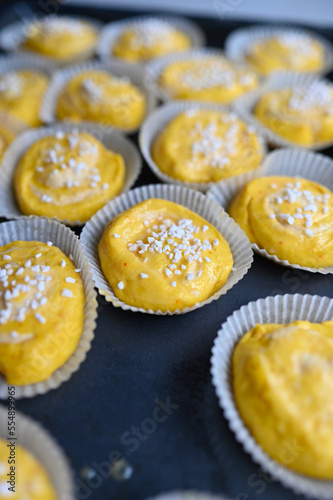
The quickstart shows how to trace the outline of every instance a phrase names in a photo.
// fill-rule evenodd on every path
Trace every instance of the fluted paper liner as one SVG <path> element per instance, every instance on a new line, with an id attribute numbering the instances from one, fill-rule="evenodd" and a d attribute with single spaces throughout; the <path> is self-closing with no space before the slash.
<path id="1" fill-rule="evenodd" d="M 313 150 L 321 150 L 329 147 L 333 145 L 333 140 L 329 141 L 321 142 L 307 146 L 293 142 L 277 134 L 259 120 L 254 114 L 254 108 L 264 94 L 271 91 L 287 88 L 293 88 L 304 85 L 308 85 L 314 82 L 324 81 L 318 79 L 315 75 L 292 72 L 277 72 L 270 77 L 262 86 L 237 98 L 232 104 L 233 109 L 245 120 L 247 120 L 257 131 L 264 138 L 273 146 L 278 147 L 296 147 Z"/>
<path id="2" fill-rule="evenodd" d="M 129 79 L 135 86 L 139 88 L 144 95 L 146 100 L 146 110 L 145 117 L 151 113 L 156 104 L 156 97 L 149 87 L 149 83 L 145 70 L 139 66 L 116 60 L 104 62 L 94 61 L 78 64 L 64 68 L 54 73 L 51 83 L 43 99 L 41 110 L 41 119 L 43 123 L 48 124 L 57 121 L 56 112 L 56 108 L 59 95 L 70 80 L 81 73 L 88 71 L 106 71 L 119 78 L 125 77 Z M 139 127 L 118 129 L 124 133 L 135 133 Z M 69 123 L 69 119 L 62 122 Z M 82 119 L 81 123 L 85 122 Z"/>
<path id="3" fill-rule="evenodd" d="M 38 241 L 45 242 L 50 241 L 68 256 L 72 255 L 74 265 L 81 270 L 80 274 L 83 283 L 85 295 L 84 324 L 81 339 L 75 351 L 65 364 L 58 369 L 46 380 L 42 382 L 20 386 L 15 386 L 15 395 L 16 399 L 27 398 L 42 394 L 57 388 L 64 382 L 70 379 L 73 374 L 77 371 L 85 359 L 94 337 L 94 330 L 96 326 L 97 310 L 97 305 L 96 294 L 91 278 L 91 271 L 78 237 L 68 228 L 59 222 L 42 217 L 22 217 L 20 220 L 7 222 L 0 224 L 0 247 L 14 241 L 20 240 L 25 241 Z M 4 378 L 0 376 L 0 399 L 7 399 L 8 393 L 8 385 Z"/>
<path id="4" fill-rule="evenodd" d="M 148 63 L 146 66 L 147 78 L 146 76 L 147 84 L 162 101 L 177 100 L 177 99 L 168 93 L 159 83 L 159 79 L 164 69 L 169 65 L 175 62 L 200 58 L 214 57 L 219 57 L 225 59 L 226 57 L 222 50 L 213 48 L 196 48 L 172 54 L 157 58 Z M 246 68 L 254 73 L 256 72 L 244 65 L 236 63 L 236 66 Z"/>
<path id="5" fill-rule="evenodd" d="M 160 21 L 165 22 L 171 25 L 171 27 L 184 33 L 190 38 L 192 48 L 199 47 L 205 45 L 205 38 L 204 34 L 198 25 L 182 17 L 168 16 L 139 16 L 128 19 L 109 23 L 103 26 L 100 33 L 99 42 L 97 46 L 97 55 L 103 60 L 108 60 L 112 59 L 121 60 L 125 60 L 117 57 L 113 53 L 113 48 L 116 42 L 121 35 L 123 31 L 129 29 L 141 26 L 148 21 Z M 146 61 L 138 61 L 131 64 L 144 64 Z"/>
<path id="6" fill-rule="evenodd" d="M 13 178 L 15 169 L 24 153 L 38 140 L 47 136 L 51 136 L 60 131 L 66 133 L 76 130 L 88 132 L 98 139 L 107 149 L 119 154 L 123 157 L 125 165 L 125 178 L 124 185 L 121 192 L 127 192 L 135 183 L 141 171 L 142 163 L 141 158 L 136 146 L 127 138 L 115 129 L 111 128 L 102 127 L 97 124 L 87 122 L 78 124 L 59 123 L 49 127 L 43 127 L 29 130 L 25 132 L 12 142 L 6 151 L 1 164 L 0 173 L 0 216 L 10 219 L 20 218 L 23 214 L 17 205 L 13 189 Z M 65 219 L 60 221 L 70 226 L 84 225 L 84 222 L 79 220 L 71 221 Z"/>
<path id="7" fill-rule="evenodd" d="M 46 63 L 54 70 L 58 68 L 86 60 L 94 56 L 98 41 L 98 37 L 94 47 L 75 56 L 63 59 L 49 57 L 32 50 L 22 47 L 21 45 L 24 40 L 24 34 L 25 30 L 31 23 L 36 21 L 38 19 L 30 16 L 8 25 L 0 31 L 0 48 L 6 52 L 17 53 L 23 57 L 33 56 L 41 62 Z M 99 20 L 83 16 L 56 15 L 58 19 L 73 19 L 87 22 L 94 27 L 98 36 L 98 32 L 102 24 Z M 44 16 L 44 18 L 49 17 L 55 17 L 53 16 Z"/>
<path id="8" fill-rule="evenodd" d="M 176 491 L 172 492 L 164 493 L 155 497 L 148 499 L 151 500 L 227 500 L 226 496 L 217 495 L 213 495 L 209 493 L 200 492 L 194 491 Z"/>
<path id="9" fill-rule="evenodd" d="M 58 500 L 75 500 L 75 490 L 74 483 L 68 460 L 59 446 L 51 435 L 37 422 L 17 411 L 15 418 L 16 424 L 16 435 L 17 439 L 16 443 L 24 448 L 36 458 L 46 471 L 57 494 Z M 4 406 L 0 406 L 0 438 L 6 440 L 8 436 L 8 410 Z"/>
<path id="10" fill-rule="evenodd" d="M 210 303 L 226 293 L 248 272 L 253 260 L 253 255 L 248 238 L 236 223 L 216 203 L 197 191 L 179 186 L 156 184 L 137 188 L 116 198 L 103 207 L 85 226 L 80 238 L 91 267 L 95 284 L 101 294 L 108 302 L 112 302 L 114 306 L 129 310 L 161 315 L 184 314 Z M 233 268 L 224 286 L 216 293 L 204 301 L 181 310 L 163 312 L 159 310 L 145 309 L 131 306 L 119 300 L 115 295 L 104 275 L 101 268 L 98 252 L 98 245 L 107 224 L 119 214 L 141 202 L 151 198 L 156 198 L 168 200 L 182 205 L 196 213 L 215 226 L 229 244 L 234 259 Z"/>
<path id="11" fill-rule="evenodd" d="M 214 186 L 208 191 L 207 196 L 215 201 L 226 210 L 237 193 L 248 183 L 256 178 L 264 176 L 282 176 L 301 177 L 321 184 L 325 186 L 333 192 L 333 160 L 319 153 L 316 153 L 296 148 L 276 150 L 268 154 L 261 167 L 255 171 L 222 181 Z M 315 273 L 328 274 L 333 274 L 333 266 L 321 268 L 308 267 L 290 263 L 286 260 L 281 260 L 275 255 L 269 254 L 264 248 L 259 248 L 256 244 L 252 244 L 252 248 L 261 255 L 278 264 Z"/>
<path id="12" fill-rule="evenodd" d="M 174 118 L 183 112 L 199 109 L 216 111 L 222 113 L 231 113 L 230 108 L 219 105 L 197 101 L 177 101 L 170 102 L 158 108 L 146 119 L 141 128 L 139 138 L 139 143 L 142 154 L 144 158 L 155 175 L 162 181 L 166 183 L 184 186 L 204 192 L 217 183 L 215 182 L 188 182 L 179 180 L 168 175 L 161 170 L 153 159 L 151 153 L 153 142 L 157 137 Z M 258 135 L 261 146 L 261 153 L 264 159 L 267 151 L 266 145 L 262 138 Z"/>
<path id="13" fill-rule="evenodd" d="M 245 451 L 250 454 L 252 459 L 274 478 L 282 483 L 284 487 L 291 488 L 296 494 L 302 494 L 309 498 L 320 499 L 333 499 L 333 481 L 317 480 L 297 473 L 281 465 L 266 454 L 251 434 L 245 425 L 239 413 L 234 399 L 232 379 L 232 357 L 234 349 L 242 336 L 257 324 L 271 323 L 284 324 L 299 320 L 305 320 L 317 323 L 332 320 L 333 314 L 333 300 L 325 297 L 295 294 L 288 294 L 269 297 L 252 302 L 236 311 L 228 318 L 219 331 L 212 350 L 211 366 L 212 379 L 220 405 L 228 422 L 230 428 L 234 433 L 236 438 L 242 445 Z"/>
<path id="14" fill-rule="evenodd" d="M 301 28 L 297 28 L 282 26 L 271 26 L 259 25 L 246 28 L 238 29 L 234 31 L 226 38 L 225 45 L 225 50 L 227 57 L 236 62 L 247 62 L 245 55 L 247 49 L 260 40 L 264 40 L 268 37 L 275 36 L 285 33 L 299 35 L 304 35 L 321 44 L 324 49 L 324 66 L 319 70 L 311 74 L 327 74 L 333 69 L 333 45 L 325 38 L 312 31 Z M 311 72 L 305 72 L 305 74 L 310 74 Z"/>

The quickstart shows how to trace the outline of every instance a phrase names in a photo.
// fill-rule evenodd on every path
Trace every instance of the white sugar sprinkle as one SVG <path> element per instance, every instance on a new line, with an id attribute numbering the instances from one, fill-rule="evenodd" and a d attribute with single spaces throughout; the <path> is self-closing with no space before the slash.
<path id="1" fill-rule="evenodd" d="M 63 259 L 60 264 L 62 268 L 63 266 L 63 268 L 66 267 L 66 263 L 64 259 Z"/>
<path id="2" fill-rule="evenodd" d="M 36 312 L 35 317 L 41 324 L 45 324 L 46 320 L 45 319 L 41 314 L 37 313 Z"/>
<path id="3" fill-rule="evenodd" d="M 3 254 L 3 260 L 11 260 L 11 257 L 9 255 L 5 254 L 4 256 Z"/>
<path id="4" fill-rule="evenodd" d="M 275 219 L 276 218 L 275 214 L 270 214 L 269 217 L 271 219 Z"/>
<path id="5" fill-rule="evenodd" d="M 189 273 L 187 276 L 187 277 L 188 280 L 192 280 L 194 278 L 194 274 L 193 273 Z"/>
<path id="6" fill-rule="evenodd" d="M 177 284 L 174 280 L 173 282 L 170 282 L 170 284 L 172 287 L 176 287 L 176 283 Z"/>
<path id="7" fill-rule="evenodd" d="M 76 280 L 71 277 L 66 277 L 65 280 L 67 283 L 72 283 L 72 284 L 76 282 Z"/>
<path id="8" fill-rule="evenodd" d="M 141 279 L 145 279 L 149 277 L 148 275 L 144 273 L 140 273 L 140 275 Z"/>
<path id="9" fill-rule="evenodd" d="M 120 235 L 116 233 L 113 234 L 114 238 L 120 238 Z"/>
<path id="10" fill-rule="evenodd" d="M 67 289 L 63 289 L 61 295 L 64 297 L 70 298 L 73 297 L 73 293 L 69 290 Z"/>
<path id="11" fill-rule="evenodd" d="M 47 243 L 47 247 L 48 245 L 49 247 L 53 245 L 54 244 L 50 241 L 47 241 L 46 245 Z"/>
<path id="12" fill-rule="evenodd" d="M 124 289 L 124 285 L 122 281 L 120 281 L 117 286 L 120 290 Z"/>
<path id="13" fill-rule="evenodd" d="M 171 276 L 172 274 L 172 273 L 167 267 L 165 270 L 165 273 L 167 276 Z"/>
<path id="14" fill-rule="evenodd" d="M 309 229 L 305 229 L 305 234 L 311 237 L 313 236 L 313 232 Z"/>

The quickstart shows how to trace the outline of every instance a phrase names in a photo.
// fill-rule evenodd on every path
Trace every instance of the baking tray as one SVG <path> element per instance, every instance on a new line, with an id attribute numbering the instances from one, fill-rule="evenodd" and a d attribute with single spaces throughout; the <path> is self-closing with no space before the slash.
<path id="1" fill-rule="evenodd" d="M 52 434 L 64 449 L 73 467 L 77 485 L 77 500 L 144 500 L 161 492 L 178 489 L 189 489 L 223 494 L 238 500 L 290 500 L 299 498 L 263 473 L 244 451 L 229 429 L 220 409 L 211 383 L 210 368 L 211 347 L 220 325 L 234 310 L 251 301 L 271 295 L 287 293 L 307 293 L 333 297 L 333 276 L 313 274 L 279 266 L 255 254 L 254 264 L 244 279 L 223 297 L 207 306 L 185 315 L 166 317 L 146 315 L 115 308 L 99 296 L 98 323 L 93 344 L 86 361 L 67 383 L 43 396 L 17 401 L 17 409 L 42 423 Z M 205 31 L 208 46 L 223 48 L 224 38 L 233 30 L 251 23 L 221 19 L 217 12 L 214 18 L 193 18 Z M 111 9 L 76 8 L 63 5 L 59 13 L 72 13 L 96 17 L 106 22 L 142 14 L 137 11 L 122 11 Z M 0 20 L 2 25 L 17 20 L 19 13 L 18 3 L 11 2 L 9 7 L 0 7 Z M 159 182 L 145 165 L 136 186 Z M 314 30 L 333 41 L 333 28 Z M 44 2 L 30 2 L 30 7 L 39 13 Z M 323 153 L 333 157 L 332 147 Z M 92 469 L 98 470 L 95 476 L 91 475 Z"/>

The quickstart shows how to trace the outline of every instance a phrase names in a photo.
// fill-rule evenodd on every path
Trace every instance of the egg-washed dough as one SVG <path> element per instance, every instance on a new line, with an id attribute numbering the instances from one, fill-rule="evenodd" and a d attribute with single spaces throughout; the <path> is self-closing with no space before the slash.
<path id="1" fill-rule="evenodd" d="M 148 60 L 152 58 L 187 49 L 191 47 L 191 40 L 186 34 L 174 28 L 167 22 L 159 20 L 151 19 L 132 26 L 124 30 L 114 44 L 112 52 L 114 56 L 121 58 L 130 62 L 140 62 Z"/>
<path id="2" fill-rule="evenodd" d="M 329 141 L 333 141 L 333 85 L 323 82 L 315 82 L 310 85 L 271 91 L 264 94 L 258 102 L 254 110 L 254 114 L 261 122 L 278 135 L 298 145 L 305 146 L 315 146 L 323 142 Z"/>
<path id="3" fill-rule="evenodd" d="M 10 143 L 14 140 L 16 135 L 13 130 L 0 123 L 0 161 L 1 161 L 6 150 Z"/>
<path id="4" fill-rule="evenodd" d="M 254 69 L 259 72 L 266 75 L 276 71 L 287 70 L 301 72 L 313 72 L 321 70 L 324 64 L 324 49 L 321 43 L 314 39 L 306 35 L 297 33 L 281 33 L 273 36 L 264 38 L 251 44 L 246 51 L 245 56 L 246 61 L 251 64 Z"/>
<path id="5" fill-rule="evenodd" d="M 273 459 L 296 472 L 321 479 L 333 480 L 333 402 L 331 389 L 333 373 L 333 321 L 317 324 L 306 321 L 296 321 L 289 324 L 267 324 L 257 325 L 243 336 L 236 347 L 233 356 L 233 385 L 236 404 L 243 420 L 258 443 Z"/>
<path id="6" fill-rule="evenodd" d="M 152 157 L 162 172 L 178 180 L 190 182 L 217 182 L 225 178 L 247 172 L 260 166 L 262 158 L 262 147 L 257 134 L 233 113 L 204 110 L 190 110 L 180 114 L 174 118 L 156 138 L 152 146 Z"/>
<path id="7" fill-rule="evenodd" d="M 56 217 L 61 220 L 85 222 L 111 199 L 120 192 L 124 184 L 125 168 L 122 156 L 106 149 L 97 139 L 87 132 L 79 132 L 75 130 L 69 133 L 58 132 L 54 135 L 40 139 L 31 146 L 22 157 L 15 171 L 14 178 L 14 188 L 17 201 L 20 209 L 24 214 L 43 215 L 49 217 Z"/>
<path id="8" fill-rule="evenodd" d="M 83 329 L 85 298 L 82 280 L 71 261 L 59 248 L 37 241 L 14 241 L 0 248 L 0 370 L 9 385 L 24 385 L 45 381 L 71 357 L 78 345 Z"/>
<path id="9" fill-rule="evenodd" d="M 58 500 L 58 497 L 52 484 L 48 474 L 41 463 L 35 457 L 32 453 L 17 443 L 15 445 L 15 464 L 9 464 L 8 461 L 11 449 L 7 446 L 11 443 L 0 438 L 0 500 Z M 15 492 L 8 490 L 11 486 L 7 481 L 10 480 L 8 475 L 11 471 L 10 466 L 15 467 Z"/>
<path id="10" fill-rule="evenodd" d="M 88 54 L 94 47 L 97 40 L 97 31 L 90 23 L 76 19 L 66 18 L 62 18 L 50 16 L 35 22 L 28 26 L 21 47 L 35 52 L 47 57 L 60 60 L 82 55 L 87 52 Z"/>
<path id="11" fill-rule="evenodd" d="M 233 266 L 233 257 L 227 242 L 215 227 L 187 208 L 169 201 L 158 199 L 149 199 L 138 204 L 123 213 L 107 224 L 99 245 L 98 250 L 102 269 L 116 296 L 125 303 L 135 307 L 165 312 L 190 307 L 205 300 L 215 293 L 225 284 Z"/>
<path id="12" fill-rule="evenodd" d="M 146 110 L 146 100 L 144 95 L 141 90 L 130 82 L 128 78 L 118 78 L 105 71 L 92 70 L 83 72 L 72 78 L 66 85 L 59 96 L 56 108 L 57 120 L 66 120 L 74 122 L 89 121 L 97 122 L 106 126 L 113 126 L 122 129 L 128 129 L 137 128 L 143 120 Z"/>
<path id="13" fill-rule="evenodd" d="M 325 187 L 315 182 L 306 179 L 290 177 L 271 176 L 258 178 L 250 182 L 236 195 L 229 208 L 229 213 L 245 232 L 252 243 L 256 243 L 259 248 L 263 248 L 270 254 L 276 255 L 280 260 L 287 260 L 292 264 L 317 268 L 333 266 L 333 193 Z"/>
<path id="14" fill-rule="evenodd" d="M 0 113 L 5 114 L 31 127 L 36 127 L 42 124 L 39 115 L 41 102 L 46 91 L 49 81 L 46 75 L 34 70 L 25 69 L 14 71 L 7 73 L 0 74 Z"/>
<path id="15" fill-rule="evenodd" d="M 159 84 L 169 95 L 175 99 L 189 99 L 212 102 L 223 104 L 229 103 L 244 93 L 254 89 L 258 84 L 258 80 L 255 74 L 251 71 L 239 68 L 229 61 L 221 57 L 211 57 L 200 57 L 176 61 L 167 65 L 163 70 L 159 79 Z"/>

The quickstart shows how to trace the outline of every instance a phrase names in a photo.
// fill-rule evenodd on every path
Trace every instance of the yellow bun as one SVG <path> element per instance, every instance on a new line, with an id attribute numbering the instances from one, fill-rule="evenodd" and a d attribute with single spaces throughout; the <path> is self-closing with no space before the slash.
<path id="1" fill-rule="evenodd" d="M 236 347 L 233 356 L 233 386 L 236 403 L 242 418 L 254 437 L 265 451 L 274 459 L 283 465 L 299 473 L 321 479 L 333 480 L 333 408 L 331 398 L 331 385 L 333 374 L 333 321 L 328 321 L 321 324 L 316 324 L 305 321 L 297 321 L 286 325 L 270 324 L 258 325 L 244 335 Z"/>
<path id="2" fill-rule="evenodd" d="M 62 18 L 51 16 L 31 24 L 27 29 L 22 47 L 38 53 L 44 56 L 60 60 L 82 55 L 87 52 L 89 53 L 95 46 L 97 39 L 97 31 L 90 23 L 76 19 L 66 18 Z"/>
<path id="3" fill-rule="evenodd" d="M 305 146 L 315 146 L 322 142 L 333 141 L 333 86 L 324 82 L 315 82 L 307 86 L 301 86 L 268 92 L 261 97 L 254 110 L 254 114 L 261 122 L 278 135 L 298 145 Z"/>
<path id="4" fill-rule="evenodd" d="M 10 442 L 0 439 L 0 500 L 6 500 L 9 498 L 13 500 L 57 500 L 58 497 L 53 487 L 50 479 L 42 464 L 27 450 L 15 442 L 15 464 L 8 464 L 11 449 L 9 448 Z M 7 474 L 11 472 L 10 466 L 15 467 L 15 492 L 8 489 L 12 486 L 8 482 L 10 479 Z"/>
<path id="5" fill-rule="evenodd" d="M 156 138 L 152 146 L 152 157 L 162 172 L 178 180 L 190 182 L 217 182 L 225 178 L 247 172 L 258 167 L 262 159 L 262 148 L 256 133 L 232 113 L 203 110 L 190 110 L 175 117 Z"/>
<path id="6" fill-rule="evenodd" d="M 122 301 L 132 306 L 161 312 L 180 310 L 205 300 L 216 292 L 225 284 L 233 266 L 233 258 L 228 244 L 215 227 L 187 208 L 169 201 L 158 199 L 150 199 L 136 205 L 117 217 L 106 226 L 98 248 L 102 269 L 116 296 Z"/>
<path id="7" fill-rule="evenodd" d="M 309 36 L 297 33 L 281 33 L 252 43 L 246 51 L 245 58 L 252 66 L 257 71 L 266 75 L 276 71 L 287 70 L 301 72 L 312 72 L 319 71 L 324 66 L 324 49 L 321 43 Z"/>
<path id="8" fill-rule="evenodd" d="M 130 62 L 139 62 L 148 60 L 152 58 L 183 50 L 190 48 L 191 44 L 190 38 L 184 33 L 174 28 L 167 22 L 156 19 L 150 19 L 128 28 L 124 30 L 114 44 L 112 52 L 114 56 L 121 58 Z"/>
<path id="9" fill-rule="evenodd" d="M 44 94 L 47 88 L 49 81 L 45 75 L 39 72 L 31 70 L 19 70 L 8 73 L 0 74 L 0 114 L 7 114 L 11 117 L 29 126 L 34 127 L 41 125 L 41 121 L 39 117 L 40 106 Z"/>
<path id="10" fill-rule="evenodd" d="M 143 120 L 146 110 L 146 102 L 144 94 L 126 78 L 118 78 L 105 71 L 91 70 L 78 74 L 69 81 L 60 94 L 58 100 L 56 108 L 57 120 L 66 120 L 74 122 L 89 121 L 97 122 L 107 126 L 113 126 L 122 129 L 129 129 L 138 127 Z"/>
<path id="11" fill-rule="evenodd" d="M 83 329 L 85 298 L 82 280 L 72 263 L 59 248 L 36 241 L 14 241 L 0 248 L 0 370 L 9 385 L 23 385 L 36 383 L 46 380 L 72 356 L 79 342 Z"/>
<path id="12" fill-rule="evenodd" d="M 229 103 L 244 93 L 254 89 L 258 84 L 258 79 L 252 71 L 237 68 L 234 64 L 222 57 L 213 56 L 209 56 L 182 60 L 171 63 L 165 67 L 161 74 L 159 81 L 162 88 L 175 99 L 188 99 L 212 102 L 223 104 Z"/>
<path id="13" fill-rule="evenodd" d="M 17 201 L 20 209 L 24 214 L 43 215 L 49 217 L 55 217 L 64 220 L 85 222 L 111 199 L 120 192 L 124 184 L 125 168 L 122 156 L 106 149 L 97 139 L 87 132 L 74 132 L 65 134 L 59 131 L 53 136 L 44 137 L 32 145 L 23 156 L 15 170 L 14 181 L 14 188 Z"/>
<path id="14" fill-rule="evenodd" d="M 233 200 L 229 208 L 229 213 L 245 232 L 252 243 L 256 243 L 260 248 L 264 248 L 270 254 L 276 255 L 280 260 L 287 260 L 292 264 L 298 264 L 302 266 L 318 268 L 332 266 L 333 262 L 333 195 L 331 191 L 322 185 L 306 179 L 287 177 L 272 176 L 258 178 L 248 183 Z"/>

